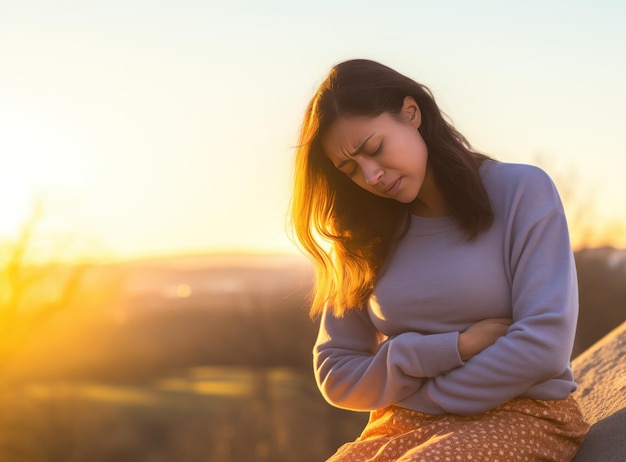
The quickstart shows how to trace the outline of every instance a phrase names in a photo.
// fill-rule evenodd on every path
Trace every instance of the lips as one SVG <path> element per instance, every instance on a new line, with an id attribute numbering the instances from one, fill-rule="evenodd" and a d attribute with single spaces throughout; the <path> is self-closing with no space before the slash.
<path id="1" fill-rule="evenodd" d="M 394 181 L 384 192 L 385 194 L 390 195 L 394 194 L 397 190 L 401 181 L 402 177 L 400 177 Z"/>

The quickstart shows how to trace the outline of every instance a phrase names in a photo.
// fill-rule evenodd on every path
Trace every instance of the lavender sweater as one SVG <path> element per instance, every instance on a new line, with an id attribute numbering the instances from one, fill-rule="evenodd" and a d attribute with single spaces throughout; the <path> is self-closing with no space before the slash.
<path id="1" fill-rule="evenodd" d="M 452 218 L 428 218 L 413 216 L 408 234 L 401 240 L 386 269 L 379 279 L 366 307 L 352 310 L 340 319 L 327 312 L 323 315 L 314 351 L 314 369 L 319 388 L 327 401 L 338 407 L 366 411 L 396 405 L 431 414 L 449 413 L 467 415 L 481 413 L 515 397 L 526 397 L 544 400 L 563 399 L 576 389 L 570 363 L 578 310 L 576 272 L 562 205 L 551 179 L 537 167 L 486 160 L 481 167 L 481 175 L 494 212 L 494 223 L 472 243 L 466 240 L 463 232 Z M 458 350 L 458 335 L 473 323 L 491 317 L 511 317 L 514 321 L 504 336 L 465 363 L 461 360 Z"/>

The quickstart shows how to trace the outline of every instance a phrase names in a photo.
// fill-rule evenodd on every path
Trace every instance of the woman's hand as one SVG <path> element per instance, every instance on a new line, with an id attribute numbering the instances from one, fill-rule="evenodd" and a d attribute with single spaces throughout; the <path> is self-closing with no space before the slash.
<path id="1" fill-rule="evenodd" d="M 466 361 L 494 343 L 500 337 L 506 334 L 508 328 L 514 321 L 510 318 L 490 318 L 480 321 L 472 325 L 467 329 L 460 333 L 458 343 L 459 354 L 462 360 Z"/>

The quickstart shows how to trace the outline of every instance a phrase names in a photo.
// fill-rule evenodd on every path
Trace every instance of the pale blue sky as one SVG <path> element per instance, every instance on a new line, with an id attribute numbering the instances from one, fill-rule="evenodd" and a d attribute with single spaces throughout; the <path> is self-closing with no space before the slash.
<path id="1" fill-rule="evenodd" d="M 604 220 L 622 220 L 626 188 L 622 176 L 626 169 L 626 115 L 625 5 L 616 1 L 581 2 L 423 1 L 352 2 L 242 1 L 223 2 L 179 1 L 0 1 L 0 207 L 0 234 L 10 234 L 25 214 L 36 191 L 45 196 L 62 224 L 73 223 L 113 254 L 121 257 L 218 249 L 292 250 L 284 231 L 291 173 L 292 148 L 306 103 L 330 66 L 344 59 L 363 57 L 382 61 L 430 87 L 446 113 L 478 149 L 503 160 L 525 162 L 547 159 L 544 166 L 579 201 L 593 200 Z"/>

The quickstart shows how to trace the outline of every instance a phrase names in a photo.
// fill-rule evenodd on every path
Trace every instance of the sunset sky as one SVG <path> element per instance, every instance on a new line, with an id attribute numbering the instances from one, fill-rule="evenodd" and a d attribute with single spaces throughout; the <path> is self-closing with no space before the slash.
<path id="1" fill-rule="evenodd" d="M 602 220 L 605 230 L 626 219 L 626 115 L 625 2 L 613 1 L 413 1 L 299 1 L 94 0 L 0 0 L 0 239 L 11 239 L 28 215 L 35 198 L 42 198 L 47 232 L 71 235 L 82 244 L 81 251 L 98 258 L 126 258 L 217 250 L 294 251 L 285 233 L 293 153 L 303 109 L 331 65 L 358 56 L 378 60 L 429 86 L 444 110 L 478 150 L 507 161 L 538 163 L 551 173 L 567 200 L 568 214 Z M 625 234 L 613 234 L 612 244 L 626 248 Z"/>

